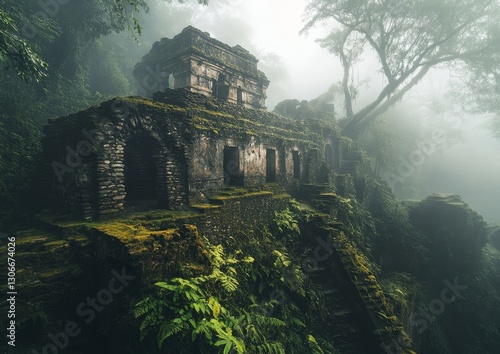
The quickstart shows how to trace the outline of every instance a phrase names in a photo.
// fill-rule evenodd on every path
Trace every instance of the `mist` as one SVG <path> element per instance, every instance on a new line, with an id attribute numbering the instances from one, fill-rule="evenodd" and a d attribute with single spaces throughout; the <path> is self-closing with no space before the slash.
<path id="1" fill-rule="evenodd" d="M 316 39 L 322 35 L 322 29 L 314 30 L 304 36 L 299 33 L 303 26 L 303 11 L 307 2 L 301 1 L 287 2 L 283 0 L 270 2 L 261 0 L 255 2 L 218 0 L 205 6 L 189 2 L 181 4 L 175 3 L 153 2 L 150 6 L 150 13 L 141 15 L 143 28 L 142 34 L 137 43 L 127 34 L 112 35 L 105 39 L 112 42 L 117 38 L 127 44 L 130 57 L 137 61 L 150 50 L 153 43 L 165 37 L 172 38 L 186 26 L 191 25 L 232 46 L 240 45 L 259 59 L 259 69 L 265 72 L 271 83 L 267 91 L 266 105 L 271 112 L 277 104 L 285 99 L 293 98 L 311 100 L 328 90 L 329 86 L 340 79 L 338 61 L 329 53 L 317 45 Z M 286 20 L 276 21 L 277 17 Z M 130 71 L 123 73 L 130 75 Z"/>
<path id="2" fill-rule="evenodd" d="M 444 354 L 493 353 L 500 345 L 500 69 L 500 0 L 411 1 L 335 0 L 42 0 L 5 0 L 0 9 L 0 255 L 8 268 L 3 286 L 10 299 L 0 303 L 0 326 L 8 331 L 0 347 L 26 352 L 111 353 L 315 353 Z"/>

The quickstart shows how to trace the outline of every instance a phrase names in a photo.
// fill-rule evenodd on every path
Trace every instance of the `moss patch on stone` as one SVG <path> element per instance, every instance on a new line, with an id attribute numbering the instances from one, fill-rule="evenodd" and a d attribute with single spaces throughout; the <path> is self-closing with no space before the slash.
<path id="1" fill-rule="evenodd" d="M 359 298 L 363 304 L 375 328 L 374 335 L 380 338 L 381 342 L 388 343 L 397 338 L 401 353 L 415 354 L 411 347 L 411 342 L 404 329 L 402 324 L 395 314 L 393 308 L 387 299 L 375 276 L 370 270 L 366 258 L 347 238 L 343 232 L 336 234 L 333 240 L 335 247 L 337 253 L 350 278 Z"/>

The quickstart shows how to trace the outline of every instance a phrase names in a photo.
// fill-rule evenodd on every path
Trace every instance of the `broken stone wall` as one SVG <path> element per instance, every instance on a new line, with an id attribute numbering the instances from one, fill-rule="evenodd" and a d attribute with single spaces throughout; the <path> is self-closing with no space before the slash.
<path id="1" fill-rule="evenodd" d="M 85 111 L 53 121 L 46 128 L 46 136 L 43 141 L 43 181 L 46 196 L 53 200 L 52 207 L 65 207 L 88 219 L 117 213 L 140 202 L 142 197 L 152 203 L 151 207 L 179 209 L 191 202 L 205 201 L 226 186 L 261 187 L 267 182 L 278 182 L 287 188 L 301 183 L 327 185 L 330 190 L 335 190 L 335 184 L 350 186 L 349 175 L 355 175 L 360 167 L 359 148 L 348 139 L 342 138 L 331 128 L 316 120 L 293 121 L 272 113 L 228 104 L 182 89 L 165 91 L 156 96 L 157 102 L 137 97 L 116 99 Z M 56 173 L 52 168 L 54 160 L 59 164 Z"/>

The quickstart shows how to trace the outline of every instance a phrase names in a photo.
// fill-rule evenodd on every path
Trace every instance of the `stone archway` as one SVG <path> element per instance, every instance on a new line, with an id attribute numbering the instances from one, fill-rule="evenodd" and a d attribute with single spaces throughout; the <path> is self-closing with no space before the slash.
<path id="1" fill-rule="evenodd" d="M 142 135 L 134 137 L 127 141 L 124 153 L 126 204 L 126 206 L 135 206 L 153 207 L 157 206 L 159 200 L 160 182 L 162 174 L 161 168 L 160 153 L 161 148 L 159 143 L 153 137 L 146 135 Z"/>

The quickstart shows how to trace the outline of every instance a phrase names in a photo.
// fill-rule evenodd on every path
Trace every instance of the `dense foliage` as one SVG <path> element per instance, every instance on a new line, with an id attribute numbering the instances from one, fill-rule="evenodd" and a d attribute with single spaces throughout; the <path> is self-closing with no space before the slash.
<path id="1" fill-rule="evenodd" d="M 210 273 L 192 277 L 176 278 L 156 283 L 157 289 L 149 296 L 137 303 L 135 313 L 141 322 L 141 332 L 144 339 L 156 343 L 161 348 L 182 348 L 192 353 L 337 353 L 317 325 L 328 320 L 321 299 L 321 291 L 313 286 L 300 267 L 300 259 L 289 253 L 286 243 L 297 245 L 298 227 L 298 215 L 289 209 L 275 214 L 274 237 L 267 228 L 261 232 L 249 232 L 248 243 L 233 239 L 229 243 L 230 248 L 245 246 L 245 253 L 238 249 L 227 255 L 222 245 L 210 246 L 209 251 L 212 267 Z"/>

